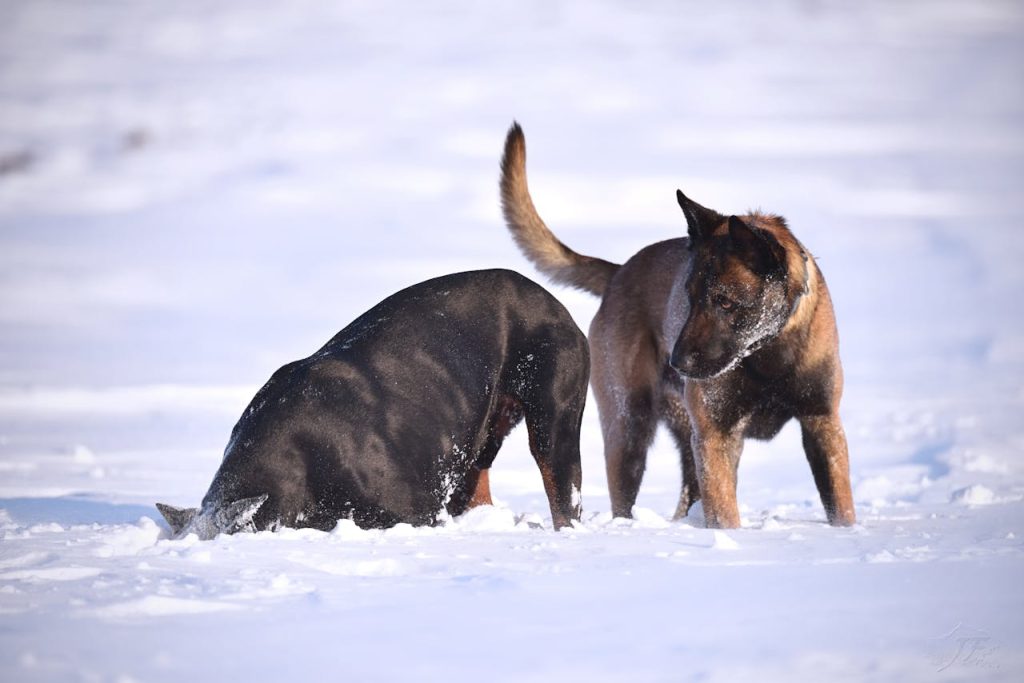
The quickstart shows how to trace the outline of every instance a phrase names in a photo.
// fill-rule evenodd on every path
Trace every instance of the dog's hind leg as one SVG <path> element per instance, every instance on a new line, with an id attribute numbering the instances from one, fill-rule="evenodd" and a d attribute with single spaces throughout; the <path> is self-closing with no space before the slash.
<path id="1" fill-rule="evenodd" d="M 525 371 L 523 375 L 513 379 L 513 389 L 521 405 L 528 432 L 530 449 L 541 473 L 555 529 L 568 526 L 581 517 L 582 470 L 580 452 L 580 434 L 589 378 L 589 367 L 586 340 L 577 333 L 556 343 L 537 347 L 528 357 L 529 362 L 514 364 L 518 371 Z"/>
<path id="2" fill-rule="evenodd" d="M 483 505 L 493 505 L 489 484 L 489 470 L 505 438 L 523 418 L 523 406 L 517 399 L 508 395 L 495 396 L 492 412 L 485 425 L 485 430 L 481 436 L 483 444 L 478 453 L 474 464 L 459 487 L 452 494 L 447 505 L 448 512 L 454 516 L 462 514 L 469 509 Z"/>
<path id="3" fill-rule="evenodd" d="M 582 399 L 576 409 L 566 408 L 556 413 L 548 412 L 552 405 L 538 410 L 533 406 L 527 406 L 526 417 L 531 451 L 541 473 L 555 529 L 571 525 L 572 520 L 580 520 L 582 475 L 579 441 L 583 404 Z"/>
<path id="4" fill-rule="evenodd" d="M 604 444 L 606 470 L 612 513 L 616 517 L 631 518 L 646 465 L 647 452 L 654 436 L 658 418 L 658 365 L 656 347 L 646 339 L 643 329 L 622 330 L 621 320 L 607 321 L 601 310 L 595 318 L 590 329 L 592 387 L 598 406 Z"/>
<path id="5" fill-rule="evenodd" d="M 681 396 L 671 388 L 663 388 L 660 415 L 673 438 L 680 454 L 681 472 L 681 490 L 678 504 L 672 519 L 677 520 L 686 517 L 692 505 L 700 499 L 700 491 L 692 445 L 692 428 Z"/>
<path id="6" fill-rule="evenodd" d="M 619 407 L 609 416 L 607 408 L 602 407 L 601 412 L 605 451 L 606 469 L 613 516 L 630 518 L 639 490 L 646 465 L 647 451 L 653 439 L 656 423 L 652 396 L 650 392 L 642 390 L 623 400 L 625 404 Z"/>
<path id="7" fill-rule="evenodd" d="M 475 507 L 492 504 L 489 483 L 489 470 L 474 467 L 469 470 L 459 486 L 455 488 L 445 506 L 448 513 L 453 516 L 458 516 Z"/>
<path id="8" fill-rule="evenodd" d="M 822 416 L 810 416 L 800 418 L 804 449 L 829 522 L 832 526 L 850 526 L 856 522 L 850 482 L 847 444 L 844 431 L 838 415 L 833 414 Z"/>

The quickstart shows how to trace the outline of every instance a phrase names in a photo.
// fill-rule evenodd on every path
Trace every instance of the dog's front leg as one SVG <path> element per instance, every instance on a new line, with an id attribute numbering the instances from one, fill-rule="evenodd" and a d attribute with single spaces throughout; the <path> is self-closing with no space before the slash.
<path id="1" fill-rule="evenodd" d="M 684 399 L 692 430 L 691 441 L 694 460 L 706 524 L 710 528 L 739 528 L 740 519 L 736 493 L 738 464 L 743 444 L 743 430 L 741 424 L 723 425 L 716 412 L 716 407 L 721 402 L 714 399 L 717 389 L 713 387 L 709 390 L 701 382 L 686 382 Z"/>
<path id="2" fill-rule="evenodd" d="M 827 415 L 800 417 L 803 444 L 829 523 L 835 526 L 850 526 L 856 522 L 850 482 L 847 442 L 839 416 L 834 412 Z"/>
<path id="3" fill-rule="evenodd" d="M 741 525 L 736 494 L 738 464 L 742 448 L 743 440 L 740 434 L 720 431 L 709 425 L 707 429 L 693 429 L 693 449 L 700 492 L 707 528 L 737 528 Z"/>

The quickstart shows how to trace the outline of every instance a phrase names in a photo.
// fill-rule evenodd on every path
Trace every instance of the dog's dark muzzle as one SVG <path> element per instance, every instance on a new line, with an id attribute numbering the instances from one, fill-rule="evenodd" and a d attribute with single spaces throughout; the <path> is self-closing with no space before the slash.
<path id="1" fill-rule="evenodd" d="M 675 346 L 669 360 L 669 364 L 673 369 L 686 378 L 698 380 L 712 377 L 720 373 L 729 366 L 732 358 L 728 353 L 716 353 L 710 354 L 703 350 L 690 347 L 680 341 Z"/>

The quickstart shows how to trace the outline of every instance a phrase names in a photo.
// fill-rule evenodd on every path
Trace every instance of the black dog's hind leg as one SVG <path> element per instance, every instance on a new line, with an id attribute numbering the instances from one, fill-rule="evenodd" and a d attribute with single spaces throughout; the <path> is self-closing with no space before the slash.
<path id="1" fill-rule="evenodd" d="M 559 376 L 550 386 L 544 388 L 541 382 L 527 382 L 519 386 L 526 389 L 522 404 L 529 435 L 530 449 L 541 473 L 555 529 L 571 525 L 572 521 L 580 519 L 582 474 L 579 442 L 583 411 L 586 398 L 588 376 L 585 367 L 582 372 Z M 560 367 L 553 362 L 552 367 Z"/>
<path id="2" fill-rule="evenodd" d="M 582 404 L 578 410 L 566 410 L 553 421 L 548 415 L 531 415 L 529 408 L 526 417 L 531 451 L 541 473 L 555 529 L 571 525 L 572 521 L 581 519 L 581 492 L 582 478 L 579 439 L 582 410 Z"/>
<path id="3" fill-rule="evenodd" d="M 489 470 L 505 438 L 516 425 L 523 419 L 523 405 L 516 399 L 505 394 L 496 398 L 491 414 L 486 423 L 483 445 L 478 452 L 474 466 L 469 471 L 458 488 L 451 496 L 446 507 L 449 514 L 457 516 L 474 507 L 492 504 L 489 483 Z"/>

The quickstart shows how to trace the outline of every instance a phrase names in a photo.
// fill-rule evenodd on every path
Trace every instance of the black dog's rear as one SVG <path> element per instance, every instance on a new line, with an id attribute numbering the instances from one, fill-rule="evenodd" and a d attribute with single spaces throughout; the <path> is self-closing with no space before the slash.
<path id="1" fill-rule="evenodd" d="M 580 457 L 579 434 L 587 387 L 589 362 L 586 340 L 563 306 L 539 285 L 512 271 L 490 270 L 449 275 L 414 285 L 389 297 L 353 322 L 313 355 L 280 368 L 254 398 L 233 430 L 223 461 L 198 511 L 161 507 L 176 534 L 194 532 L 203 537 L 245 529 L 265 529 L 280 526 L 332 528 L 338 519 L 351 517 L 363 527 L 434 523 L 442 509 L 455 516 L 465 511 L 509 430 L 524 417 L 529 430 L 531 449 L 541 471 L 556 528 L 579 518 Z"/>

